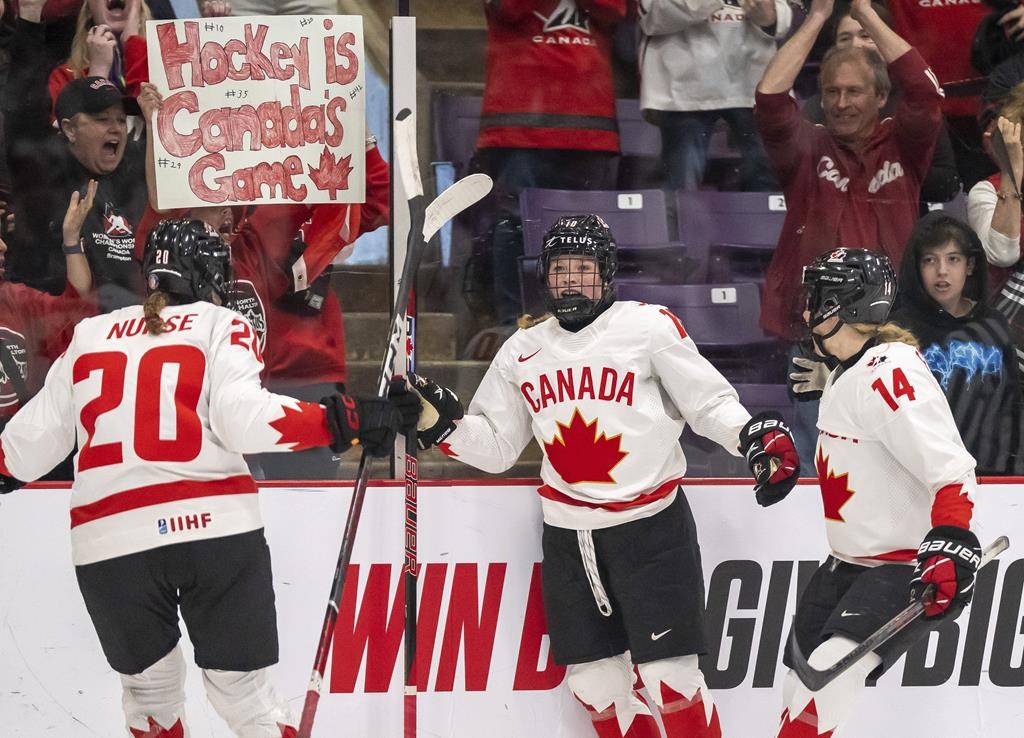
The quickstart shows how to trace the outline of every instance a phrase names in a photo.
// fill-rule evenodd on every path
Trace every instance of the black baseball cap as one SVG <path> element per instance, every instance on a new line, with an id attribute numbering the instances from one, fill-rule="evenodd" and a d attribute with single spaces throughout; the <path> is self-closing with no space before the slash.
<path id="1" fill-rule="evenodd" d="M 130 115 L 138 115 L 140 111 L 137 101 L 132 97 L 124 95 L 111 81 L 104 77 L 92 76 L 72 80 L 61 91 L 57 98 L 55 106 L 55 116 L 58 121 L 73 118 L 77 113 L 97 114 L 117 104 L 122 104 L 126 113 Z"/>

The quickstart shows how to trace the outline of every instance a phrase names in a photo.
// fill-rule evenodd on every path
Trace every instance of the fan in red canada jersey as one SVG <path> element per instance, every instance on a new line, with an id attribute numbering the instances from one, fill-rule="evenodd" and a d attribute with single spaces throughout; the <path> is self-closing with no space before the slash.
<path id="1" fill-rule="evenodd" d="M 420 401 L 397 382 L 390 401 L 335 395 L 313 404 L 265 391 L 258 380 L 263 366 L 254 329 L 240 314 L 221 306 L 231 287 L 229 247 L 200 220 L 163 220 L 150 234 L 143 262 L 149 294 L 145 303 L 80 322 L 65 353 L 54 363 L 41 391 L 12 418 L 0 436 L 0 492 L 8 492 L 42 475 L 77 446 L 70 512 L 73 562 L 82 595 L 109 664 L 121 676 L 127 734 L 152 738 L 184 737 L 184 665 L 179 639 L 179 611 L 188 628 L 211 704 L 236 735 L 269 738 L 295 735 L 286 702 L 273 690 L 266 671 L 279 657 L 270 563 L 256 492 L 242 454 L 329 446 L 338 453 L 357 443 L 373 456 L 389 454 L 398 430 L 415 426 Z"/>
<path id="2" fill-rule="evenodd" d="M 719 717 L 698 665 L 698 654 L 705 652 L 704 589 L 695 524 L 681 486 L 687 463 L 677 439 L 687 423 L 737 456 L 742 452 L 759 472 L 757 500 L 766 505 L 783 498 L 795 483 L 799 462 L 785 423 L 778 416 L 750 416 L 727 381 L 699 352 L 679 319 L 662 306 L 615 300 L 616 245 L 608 226 L 594 214 L 561 217 L 545 235 L 537 272 L 550 314 L 517 331 L 499 350 L 466 412 L 453 392 L 423 377 L 410 377 L 425 406 L 418 437 L 422 447 L 437 445 L 450 456 L 493 474 L 511 467 L 532 437 L 544 451 L 540 492 L 543 514 L 543 595 L 553 658 L 567 667 L 569 689 L 588 712 L 597 735 L 606 738 L 653 738 L 661 735 L 651 710 L 658 709 L 669 738 L 721 737 Z M 637 672 L 656 704 L 648 705 L 637 693 Z"/>
<path id="3" fill-rule="evenodd" d="M 908 600 L 924 598 L 926 620 L 898 634 L 817 692 L 810 692 L 791 670 L 784 679 L 784 709 L 778 738 L 844 735 L 840 728 L 853 711 L 868 677 L 877 677 L 942 619 L 955 618 L 970 601 L 980 557 L 979 541 L 971 529 L 976 463 L 962 443 L 943 392 L 916 347 L 914 336 L 887 320 L 896 292 L 896 277 L 886 255 L 862 249 L 842 248 L 823 253 L 802 271 L 807 300 L 804 317 L 818 352 L 839 362 L 824 384 L 819 411 L 816 459 L 830 554 L 803 591 L 793 624 L 795 638 L 813 668 L 824 671 L 907 606 Z"/>

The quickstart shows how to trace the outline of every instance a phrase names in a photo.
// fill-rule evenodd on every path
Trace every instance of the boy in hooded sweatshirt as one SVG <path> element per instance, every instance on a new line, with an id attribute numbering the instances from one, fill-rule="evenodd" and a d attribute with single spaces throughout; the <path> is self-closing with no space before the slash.
<path id="1" fill-rule="evenodd" d="M 977 475 L 1002 475 L 1018 473 L 1024 459 L 1017 460 L 1021 438 L 1021 392 L 1017 364 L 1006 318 L 986 303 L 986 260 L 982 244 L 972 229 L 962 222 L 941 212 L 932 212 L 920 220 L 914 228 L 902 259 L 899 279 L 900 303 L 890 320 L 910 330 L 919 340 L 921 354 L 945 393 L 964 444 L 977 461 Z"/>

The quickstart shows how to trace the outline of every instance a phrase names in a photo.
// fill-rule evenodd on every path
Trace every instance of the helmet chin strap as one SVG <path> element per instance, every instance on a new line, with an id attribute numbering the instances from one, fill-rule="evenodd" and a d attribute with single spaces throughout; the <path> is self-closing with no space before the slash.
<path id="1" fill-rule="evenodd" d="M 824 341 L 837 333 L 844 324 L 840 318 L 837 322 L 835 327 L 825 335 L 814 333 L 812 328 L 811 337 L 816 347 L 823 356 L 835 359 L 839 358 L 834 355 L 825 348 Z"/>

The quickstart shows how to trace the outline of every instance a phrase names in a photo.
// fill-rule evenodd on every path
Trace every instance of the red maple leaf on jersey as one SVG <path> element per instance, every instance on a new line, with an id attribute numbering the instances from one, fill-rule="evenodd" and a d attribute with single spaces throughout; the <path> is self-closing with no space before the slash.
<path id="1" fill-rule="evenodd" d="M 825 457 L 819 447 L 816 464 L 824 508 L 825 519 L 841 522 L 846 522 L 839 512 L 854 493 L 848 486 L 848 472 L 837 476 L 828 466 L 829 457 Z"/>
<path id="2" fill-rule="evenodd" d="M 321 155 L 319 168 L 308 165 L 310 179 L 317 188 L 322 191 L 327 191 L 332 199 L 336 198 L 338 190 L 347 190 L 349 174 L 354 170 L 351 164 L 351 155 L 342 158 L 338 161 L 325 145 Z"/>
<path id="3" fill-rule="evenodd" d="M 281 436 L 276 444 L 289 446 L 291 451 L 299 451 L 327 445 L 331 439 L 325 423 L 325 412 L 323 406 L 318 403 L 312 403 L 299 401 L 297 409 L 282 404 L 283 417 L 269 423 Z"/>
<path id="4" fill-rule="evenodd" d="M 569 424 L 557 423 L 558 430 L 551 442 L 544 442 L 545 452 L 554 469 L 566 483 L 615 483 L 611 471 L 629 454 L 621 450 L 621 434 L 609 438 L 603 433 L 597 435 L 597 420 L 587 423 L 576 408 Z"/>

